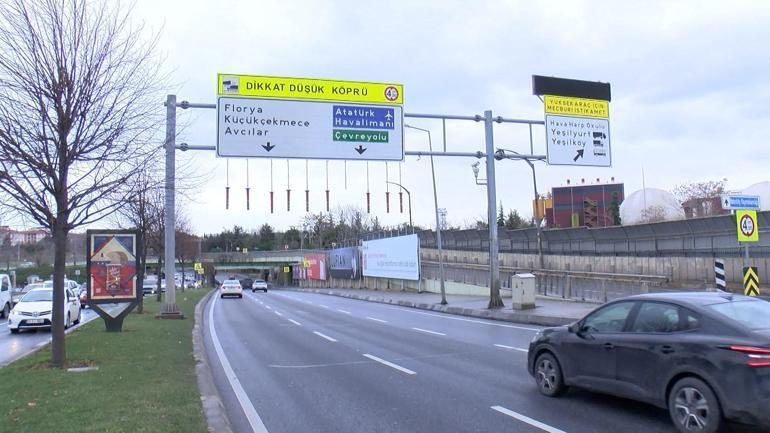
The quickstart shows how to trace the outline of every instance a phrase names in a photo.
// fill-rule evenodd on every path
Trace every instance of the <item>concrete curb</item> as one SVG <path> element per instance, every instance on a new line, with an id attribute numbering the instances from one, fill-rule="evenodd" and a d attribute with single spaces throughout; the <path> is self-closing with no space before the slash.
<path id="1" fill-rule="evenodd" d="M 410 301 L 345 293 L 328 290 L 313 289 L 283 288 L 285 290 L 314 293 L 348 298 L 371 302 L 390 304 L 419 309 L 440 312 L 457 315 L 516 323 L 523 324 L 530 324 L 544 326 L 558 326 L 572 323 L 576 321 L 576 318 L 552 316 L 546 316 L 524 312 L 516 312 L 509 310 L 497 310 L 466 308 L 447 305 L 421 303 L 417 303 Z"/>
<path id="2" fill-rule="evenodd" d="M 199 301 L 195 308 L 194 317 L 194 325 L 192 334 L 193 348 L 193 355 L 196 362 L 196 373 L 199 390 L 201 394 L 201 401 L 209 432 L 214 432 L 233 433 L 231 425 L 220 396 L 215 384 L 209 363 L 205 348 L 202 326 L 203 308 L 216 290 L 215 288 Z"/>

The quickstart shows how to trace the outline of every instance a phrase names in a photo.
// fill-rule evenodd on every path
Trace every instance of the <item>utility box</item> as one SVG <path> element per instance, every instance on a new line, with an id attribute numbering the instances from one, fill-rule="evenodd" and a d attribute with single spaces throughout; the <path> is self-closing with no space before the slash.
<path id="1" fill-rule="evenodd" d="M 512 304 L 512 308 L 518 310 L 535 308 L 535 298 L 536 276 L 530 273 L 523 273 L 519 274 L 514 274 L 511 278 Z"/>

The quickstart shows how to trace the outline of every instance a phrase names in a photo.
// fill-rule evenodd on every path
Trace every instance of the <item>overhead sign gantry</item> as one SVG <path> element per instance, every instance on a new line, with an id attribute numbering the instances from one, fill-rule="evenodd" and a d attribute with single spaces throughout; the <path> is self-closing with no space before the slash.
<path id="1" fill-rule="evenodd" d="M 403 121 L 403 86 L 399 84 L 226 74 L 218 74 L 217 125 L 217 155 L 222 157 L 326 159 L 400 161 L 404 158 Z"/>

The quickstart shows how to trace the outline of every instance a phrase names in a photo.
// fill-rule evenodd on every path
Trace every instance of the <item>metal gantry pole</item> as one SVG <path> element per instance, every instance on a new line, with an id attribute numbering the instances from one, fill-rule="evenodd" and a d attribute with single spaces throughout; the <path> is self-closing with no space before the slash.
<path id="1" fill-rule="evenodd" d="M 447 303 L 445 289 L 445 274 L 444 270 L 443 247 L 441 233 L 441 229 L 437 199 L 437 191 L 435 175 L 433 154 L 430 158 L 432 178 L 436 224 L 437 244 L 439 256 L 440 289 L 441 299 L 440 304 L 445 306 Z M 432 153 L 433 152 L 430 132 L 428 130 L 429 148 Z"/>
<path id="2" fill-rule="evenodd" d="M 498 234 L 496 216 L 496 194 L 495 171 L 495 154 L 493 132 L 493 119 L 491 109 L 484 112 L 485 132 L 486 156 L 487 184 L 488 218 L 489 239 L 490 297 L 488 308 L 494 308 L 504 306 L 500 294 L 500 282 L 498 252 Z"/>
<path id="3" fill-rule="evenodd" d="M 182 315 L 175 301 L 175 185 L 175 155 L 176 147 L 175 143 L 176 133 L 176 95 L 168 95 L 166 103 L 167 112 L 166 127 L 165 152 L 166 159 L 165 186 L 164 237 L 165 235 L 164 250 L 166 285 L 166 295 L 160 311 L 160 317 L 173 317 Z"/>

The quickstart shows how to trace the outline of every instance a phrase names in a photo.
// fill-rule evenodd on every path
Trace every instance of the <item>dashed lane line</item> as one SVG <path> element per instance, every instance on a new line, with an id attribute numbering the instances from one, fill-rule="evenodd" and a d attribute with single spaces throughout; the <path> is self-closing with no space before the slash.
<path id="1" fill-rule="evenodd" d="M 558 429 L 536 420 L 521 414 L 508 409 L 501 406 L 492 406 L 491 409 L 499 412 L 544 431 L 550 433 L 567 433 L 562 430 Z"/>
<path id="2" fill-rule="evenodd" d="M 528 349 L 520 348 L 506 345 L 498 344 L 494 344 L 494 346 L 502 348 L 507 349 L 515 350 L 527 353 L 528 351 Z"/>
<path id="3" fill-rule="evenodd" d="M 324 334 L 317 331 L 312 332 L 320 337 L 325 339 L 331 342 L 337 342 L 337 340 Z"/>
<path id="4" fill-rule="evenodd" d="M 291 322 L 296 325 L 301 326 L 301 323 L 297 321 L 292 319 L 287 319 Z"/>
<path id="5" fill-rule="evenodd" d="M 446 334 L 444 333 L 433 331 L 415 327 L 414 327 L 411 329 L 418 331 L 435 335 L 445 336 Z"/>
<path id="6" fill-rule="evenodd" d="M 377 362 L 390 367 L 407 374 L 411 375 L 415 375 L 417 373 L 413 371 L 393 363 L 372 355 L 368 354 L 363 354 L 363 356 Z"/>
<path id="7" fill-rule="evenodd" d="M 378 318 L 368 317 L 367 315 L 366 319 L 382 323 L 389 323 L 385 320 L 379 319 Z"/>

